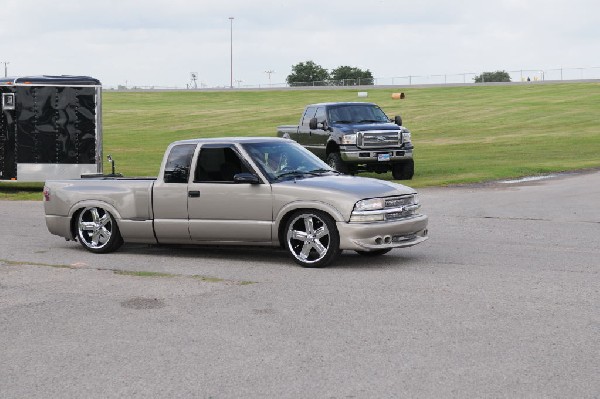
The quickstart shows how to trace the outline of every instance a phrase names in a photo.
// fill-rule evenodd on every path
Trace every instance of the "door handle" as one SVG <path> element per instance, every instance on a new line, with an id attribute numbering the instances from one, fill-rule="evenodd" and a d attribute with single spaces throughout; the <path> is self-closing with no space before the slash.
<path id="1" fill-rule="evenodd" d="M 188 191 L 188 197 L 192 198 L 196 198 L 200 197 L 200 191 Z"/>

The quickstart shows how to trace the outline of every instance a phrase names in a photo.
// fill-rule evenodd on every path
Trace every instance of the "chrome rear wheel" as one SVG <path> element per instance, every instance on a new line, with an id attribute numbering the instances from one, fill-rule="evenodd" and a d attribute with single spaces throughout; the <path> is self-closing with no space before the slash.
<path id="1" fill-rule="evenodd" d="M 122 245 L 123 241 L 116 222 L 112 215 L 104 209 L 99 207 L 88 207 L 79 212 L 77 219 L 77 237 L 82 246 L 89 251 L 96 253 L 104 253 L 111 252 L 117 249 Z"/>

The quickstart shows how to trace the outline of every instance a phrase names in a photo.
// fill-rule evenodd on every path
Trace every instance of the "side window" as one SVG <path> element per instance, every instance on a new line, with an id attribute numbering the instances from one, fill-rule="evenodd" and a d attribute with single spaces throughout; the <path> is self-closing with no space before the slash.
<path id="1" fill-rule="evenodd" d="M 165 167 L 163 179 L 165 183 L 187 183 L 188 181 L 192 158 L 196 148 L 196 144 L 187 144 L 183 145 L 179 145 L 172 148 L 167 160 Z"/>
<path id="2" fill-rule="evenodd" d="M 206 146 L 201 148 L 194 176 L 194 182 L 227 182 L 229 183 L 234 181 L 234 175 L 240 173 L 248 173 L 249 170 L 233 148 L 229 147 L 212 147 Z"/>
<path id="3" fill-rule="evenodd" d="M 326 118 L 325 107 L 318 107 L 316 111 L 315 117 L 316 117 L 318 122 L 320 123 L 326 120 Z"/>
<path id="4" fill-rule="evenodd" d="M 315 116 L 316 108 L 317 107 L 308 107 L 305 112 L 302 121 L 302 125 L 308 127 L 309 125 L 310 119 L 311 119 Z"/>

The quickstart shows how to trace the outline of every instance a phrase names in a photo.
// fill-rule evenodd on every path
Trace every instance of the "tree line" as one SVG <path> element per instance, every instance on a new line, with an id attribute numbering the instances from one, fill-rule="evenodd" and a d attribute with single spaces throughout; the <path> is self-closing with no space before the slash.
<path id="1" fill-rule="evenodd" d="M 340 66 L 329 71 L 311 60 L 307 61 L 301 62 L 292 66 L 292 72 L 287 76 L 286 81 L 289 86 L 304 86 L 309 85 L 332 86 L 374 85 L 374 79 L 371 71 L 349 66 Z M 505 71 L 496 71 L 494 72 L 485 72 L 473 78 L 475 83 L 494 82 L 511 82 L 509 73 Z"/>
<path id="2" fill-rule="evenodd" d="M 342 86 L 355 85 L 374 85 L 374 79 L 370 70 L 363 70 L 357 67 L 345 66 L 340 66 L 330 71 L 310 60 L 292 66 L 292 73 L 287 76 L 286 82 L 291 86 L 316 85 L 338 85 Z"/>

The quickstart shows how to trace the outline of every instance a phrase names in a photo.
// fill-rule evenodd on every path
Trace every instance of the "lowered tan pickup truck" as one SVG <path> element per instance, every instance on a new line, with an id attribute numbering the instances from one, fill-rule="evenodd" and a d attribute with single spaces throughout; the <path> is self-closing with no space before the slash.
<path id="1" fill-rule="evenodd" d="M 420 206 L 417 193 L 409 187 L 375 179 L 341 175 L 306 149 L 291 140 L 275 138 L 223 138 L 186 140 L 172 143 L 166 151 L 158 178 L 128 178 L 103 176 L 70 180 L 52 180 L 45 182 L 44 203 L 47 227 L 52 234 L 79 241 L 84 248 L 95 253 L 105 253 L 117 250 L 124 243 L 249 245 L 280 246 L 285 248 L 296 262 L 305 267 L 322 267 L 332 262 L 342 250 L 353 250 L 364 255 L 382 255 L 394 248 L 411 246 L 427 240 L 427 216 L 417 213 Z"/>

